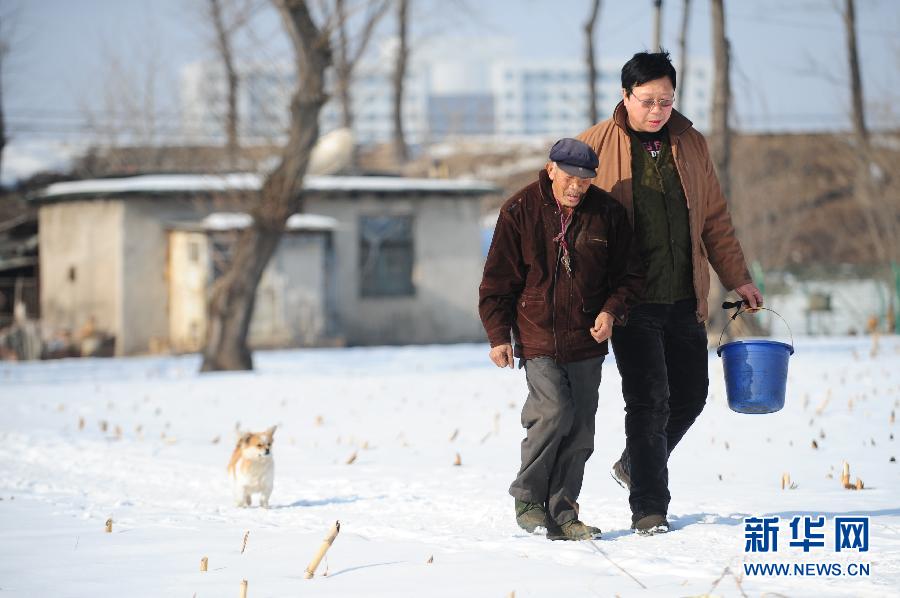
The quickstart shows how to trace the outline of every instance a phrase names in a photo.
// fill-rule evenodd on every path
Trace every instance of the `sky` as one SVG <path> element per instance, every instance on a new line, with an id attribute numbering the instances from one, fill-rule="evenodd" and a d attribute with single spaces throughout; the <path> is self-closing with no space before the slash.
<path id="1" fill-rule="evenodd" d="M 174 128 L 178 119 L 178 71 L 184 64 L 213 57 L 208 28 L 202 17 L 204 0 L 4 0 L 0 13 L 1 29 L 11 48 L 3 67 L 3 106 L 11 140 L 4 158 L 4 177 L 50 161 L 85 140 L 85 121 L 107 123 L 121 107 L 109 106 L 104 89 L 116 69 L 139 90 L 152 86 L 154 94 L 134 93 L 135 100 L 152 94 L 158 119 Z M 759 0 L 752 2 L 726 0 L 726 27 L 733 49 L 733 92 L 735 96 L 734 124 L 746 130 L 800 130 L 847 129 L 849 100 L 845 38 L 839 0 Z M 582 25 L 588 14 L 588 0 L 495 0 L 478 4 L 471 0 L 413 0 L 412 24 L 413 52 L 449 45 L 464 55 L 467 47 L 527 60 L 582 60 L 583 50 Z M 900 3 L 893 0 L 857 0 L 858 41 L 869 122 L 896 127 L 900 117 L 893 108 L 900 84 Z M 633 53 L 651 47 L 652 0 L 604 0 L 595 40 L 600 60 L 623 62 Z M 253 36 L 242 41 L 242 49 L 258 58 L 280 60 L 290 54 L 277 13 L 263 0 L 258 1 Z M 691 1 L 688 55 L 712 59 L 708 1 Z M 683 6 L 682 0 L 664 0 L 663 44 L 680 64 L 678 34 Z M 384 21 L 372 51 L 394 30 L 390 17 Z M 452 43 L 457 36 L 469 39 L 464 43 Z"/>

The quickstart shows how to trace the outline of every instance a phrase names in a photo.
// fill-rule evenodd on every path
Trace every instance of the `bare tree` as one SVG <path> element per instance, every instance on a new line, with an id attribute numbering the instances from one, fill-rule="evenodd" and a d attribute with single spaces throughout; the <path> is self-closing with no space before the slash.
<path id="1" fill-rule="evenodd" d="M 653 0 L 654 10 L 654 19 L 653 42 L 653 48 L 655 52 L 661 51 L 662 7 L 662 0 Z"/>
<path id="2" fill-rule="evenodd" d="M 687 78 L 688 64 L 689 64 L 687 44 L 690 16 L 690 0 L 683 0 L 683 9 L 679 37 L 679 45 L 680 61 L 678 78 L 677 101 L 677 105 L 682 108 Z"/>
<path id="3" fill-rule="evenodd" d="M 725 18 L 723 0 L 711 0 L 712 24 L 712 40 L 715 64 L 712 115 L 711 116 L 712 126 L 711 152 L 722 191 L 727 200 L 730 196 L 730 172 L 731 134 L 729 120 L 729 110 L 731 99 L 730 76 L 730 45 L 725 32 Z"/>
<path id="4" fill-rule="evenodd" d="M 403 117 L 402 112 L 405 80 L 409 54 L 408 41 L 409 0 L 396 0 L 397 12 L 398 39 L 393 76 L 393 119 L 394 123 L 393 146 L 394 159 L 400 164 L 406 162 L 409 156 L 403 128 Z"/>
<path id="5" fill-rule="evenodd" d="M 327 33 L 320 30 L 313 20 L 305 0 L 275 0 L 293 47 L 297 76 L 297 85 L 291 103 L 291 115 L 288 141 L 282 150 L 280 163 L 264 182 L 256 204 L 251 210 L 254 222 L 240 235 L 229 269 L 213 285 L 208 303 L 208 323 L 206 345 L 203 352 L 202 371 L 253 369 L 253 365 L 247 339 L 258 284 L 265 268 L 280 240 L 289 216 L 301 210 L 303 202 L 302 189 L 310 154 L 319 134 L 318 115 L 326 100 L 324 74 L 331 61 L 331 49 Z"/>
<path id="6" fill-rule="evenodd" d="M 598 118 L 596 84 L 597 77 L 596 58 L 593 38 L 596 24 L 601 7 L 601 0 L 593 0 L 590 15 L 584 26 L 586 49 L 585 55 L 587 68 L 589 95 L 588 119 L 590 124 L 598 123 Z"/>
<path id="7" fill-rule="evenodd" d="M 224 13 L 223 0 L 208 0 L 208 14 L 215 33 L 215 47 L 226 77 L 226 112 L 225 117 L 226 151 L 229 169 L 236 169 L 239 149 L 237 100 L 239 80 L 234 58 L 232 36 L 234 29 L 238 22 L 227 24 Z"/>
<path id="8" fill-rule="evenodd" d="M 10 45 L 4 30 L 5 22 L 4 16 L 0 14 L 0 171 L 2 171 L 2 158 L 4 149 L 7 142 L 7 134 L 5 124 L 5 116 L 3 110 L 3 76 L 5 72 L 5 62 L 10 49 Z"/>
<path id="9" fill-rule="evenodd" d="M 367 10 L 359 29 L 359 34 L 354 36 L 356 40 L 355 48 L 352 47 L 349 21 L 351 17 L 345 5 L 345 0 L 335 0 L 335 11 L 337 38 L 334 60 L 335 84 L 336 93 L 341 104 L 342 116 L 342 126 L 352 129 L 354 120 L 351 92 L 354 71 L 369 43 L 376 25 L 385 14 L 388 7 L 388 1 L 380 0 L 365 3 Z"/>
<path id="10" fill-rule="evenodd" d="M 869 132 L 865 120 L 863 92 L 857 47 L 854 0 L 845 0 L 843 18 L 845 27 L 852 111 L 851 118 L 856 142 L 857 170 L 855 196 L 860 205 L 879 264 L 886 264 L 897 258 L 895 245 L 892 241 L 894 234 L 890 219 L 881 219 L 890 224 L 883 232 L 879 224 L 878 209 L 874 204 L 875 189 L 876 185 L 872 175 L 873 161 Z"/>

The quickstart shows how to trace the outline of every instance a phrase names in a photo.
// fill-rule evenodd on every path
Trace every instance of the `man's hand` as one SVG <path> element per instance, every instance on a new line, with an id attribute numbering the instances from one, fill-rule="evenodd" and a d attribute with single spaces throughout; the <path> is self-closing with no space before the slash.
<path id="1" fill-rule="evenodd" d="M 749 309 L 752 310 L 763 307 L 763 298 L 758 288 L 753 283 L 748 283 L 733 290 L 749 303 Z"/>
<path id="2" fill-rule="evenodd" d="M 590 333 L 597 343 L 601 343 L 609 339 L 612 334 L 614 322 L 614 317 L 607 312 L 600 312 L 595 320 L 594 327 L 590 328 Z"/>
<path id="3" fill-rule="evenodd" d="M 492 362 L 499 367 L 507 367 L 514 368 L 514 355 L 512 347 L 510 344 L 503 344 L 491 348 L 489 355 Z"/>

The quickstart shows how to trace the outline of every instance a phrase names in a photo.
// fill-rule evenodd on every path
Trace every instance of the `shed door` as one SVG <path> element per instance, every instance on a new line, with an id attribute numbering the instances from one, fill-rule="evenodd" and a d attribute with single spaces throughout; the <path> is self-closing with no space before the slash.
<path id="1" fill-rule="evenodd" d="M 202 349 L 206 331 L 206 293 L 211 269 L 209 259 L 208 238 L 205 233 L 174 231 L 169 234 L 169 323 L 171 348 L 178 352 L 192 352 Z"/>

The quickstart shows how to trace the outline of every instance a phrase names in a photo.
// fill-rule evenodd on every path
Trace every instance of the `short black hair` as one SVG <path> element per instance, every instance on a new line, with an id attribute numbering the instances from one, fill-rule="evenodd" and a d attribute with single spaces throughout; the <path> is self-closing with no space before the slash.
<path id="1" fill-rule="evenodd" d="M 635 54 L 623 67 L 621 73 L 622 88 L 630 95 L 633 88 L 663 77 L 669 77 L 673 87 L 676 88 L 676 70 L 672 64 L 668 51 L 662 50 L 656 53 L 640 52 Z"/>

